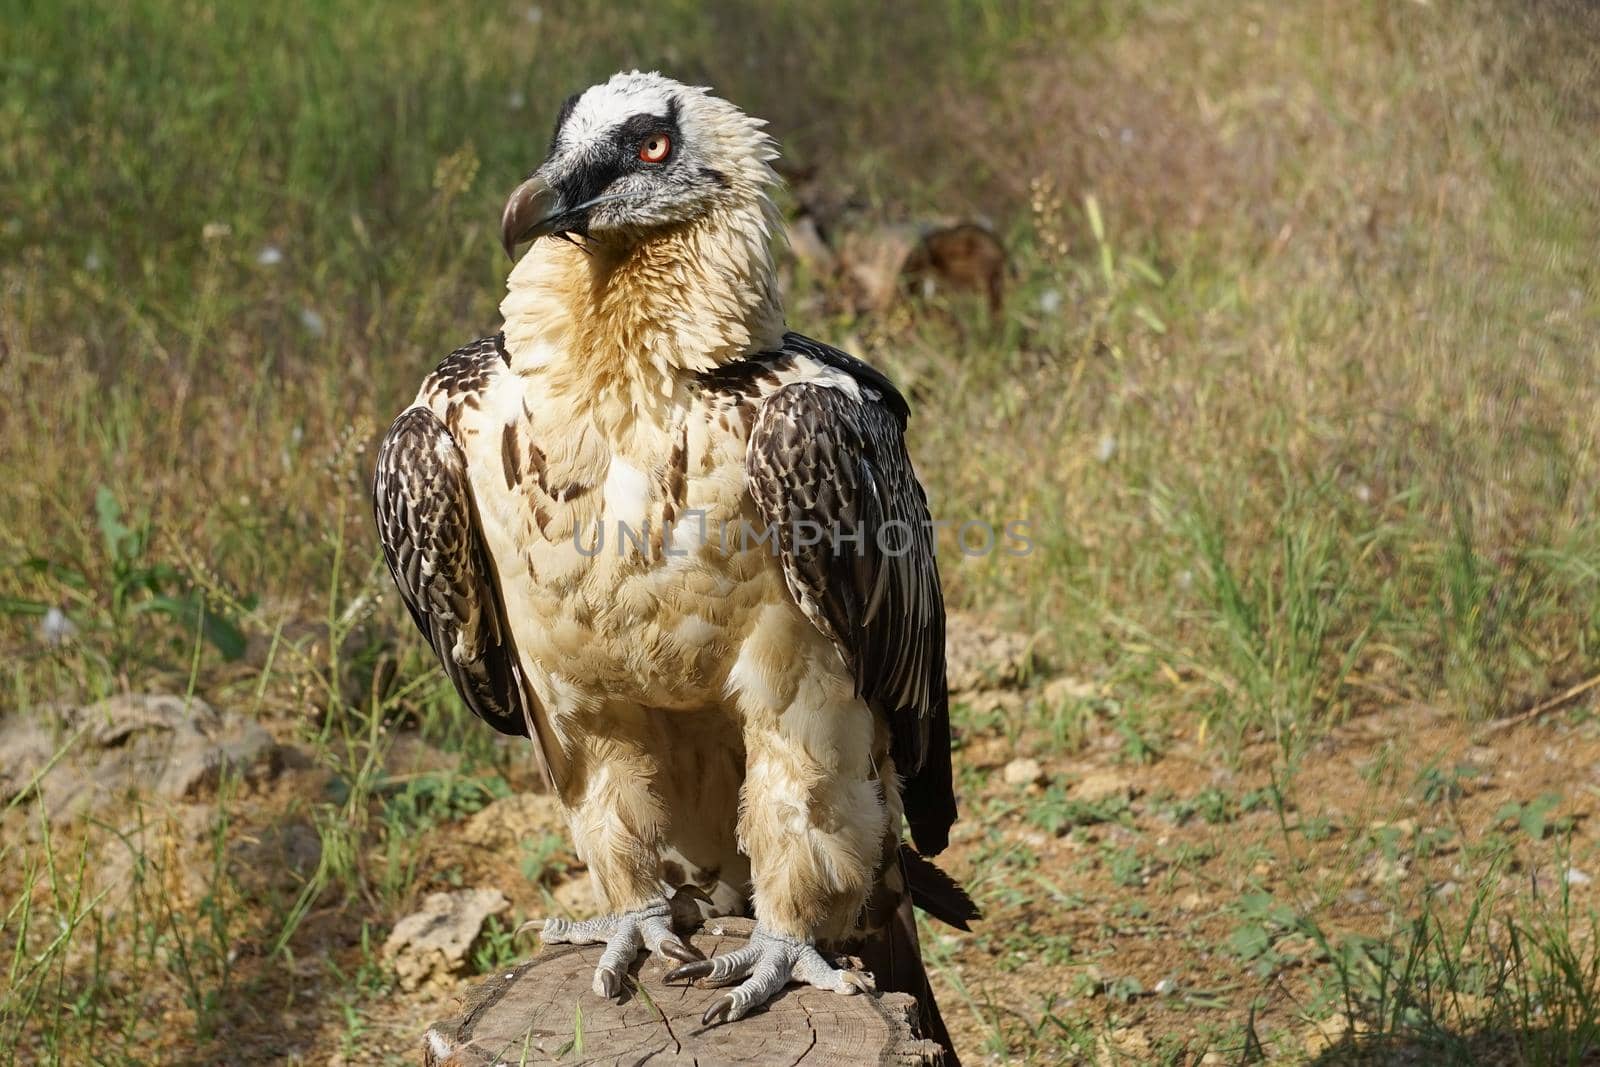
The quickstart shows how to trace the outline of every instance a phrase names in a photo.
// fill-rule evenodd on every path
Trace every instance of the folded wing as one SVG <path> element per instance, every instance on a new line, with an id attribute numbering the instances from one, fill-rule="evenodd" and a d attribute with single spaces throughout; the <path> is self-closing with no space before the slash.
<path id="1" fill-rule="evenodd" d="M 476 715 L 504 734 L 534 737 L 545 779 L 552 779 L 541 728 L 543 718 L 526 683 L 513 648 L 495 569 L 480 532 L 463 454 L 444 424 L 428 409 L 414 406 L 398 416 L 381 446 L 374 483 L 374 511 L 386 562 L 406 605 L 464 702 Z"/>
<path id="2" fill-rule="evenodd" d="M 762 403 L 748 446 L 747 461 L 752 494 L 762 520 L 775 531 L 788 588 L 808 618 L 832 639 L 855 678 L 857 693 L 888 719 L 895 767 L 905 780 L 901 798 L 917 850 L 931 856 L 944 848 L 955 816 L 944 650 L 945 620 L 928 505 L 904 445 L 906 403 L 882 375 L 843 353 L 792 334 L 784 343 L 828 364 L 839 374 L 785 385 Z"/>

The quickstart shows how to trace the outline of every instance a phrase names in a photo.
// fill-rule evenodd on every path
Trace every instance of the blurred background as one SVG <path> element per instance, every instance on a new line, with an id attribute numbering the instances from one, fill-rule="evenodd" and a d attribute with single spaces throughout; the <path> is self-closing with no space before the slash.
<path id="1" fill-rule="evenodd" d="M 659 69 L 765 116 L 780 143 L 793 240 L 782 265 L 791 326 L 867 357 L 913 398 L 912 449 L 940 516 L 1030 524 L 1033 552 L 945 558 L 964 821 L 948 859 L 991 916 L 973 935 L 923 931 L 945 1013 L 969 1061 L 1055 1063 L 1592 1062 L 1600 1041 L 1594 911 L 1600 638 L 1600 245 L 1600 9 L 1586 2 L 998 0 L 598 3 L 583 0 L 246 4 L 0 0 L 0 1063 L 412 1063 L 420 1033 L 480 974 L 533 951 L 520 919 L 593 907 L 579 866 L 525 756 L 463 713 L 389 587 L 368 513 L 375 442 L 430 368 L 454 347 L 496 330 L 507 265 L 496 236 L 503 198 L 541 160 L 562 98 L 623 68 Z M 429 894 L 478 888 L 504 895 L 472 916 L 471 949 L 435 967 L 389 935 Z"/>

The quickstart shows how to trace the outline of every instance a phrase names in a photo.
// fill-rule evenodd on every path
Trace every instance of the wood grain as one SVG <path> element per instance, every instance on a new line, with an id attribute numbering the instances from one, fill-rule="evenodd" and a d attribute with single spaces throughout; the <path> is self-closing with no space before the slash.
<path id="1" fill-rule="evenodd" d="M 764 1009 L 733 1023 L 704 1028 L 699 1019 L 720 990 L 661 982 L 669 967 L 655 958 L 642 958 L 634 970 L 635 985 L 617 1002 L 601 1000 L 589 988 L 602 946 L 546 946 L 531 960 L 488 978 L 468 996 L 461 1016 L 432 1025 L 424 1036 L 424 1067 L 488 1067 L 499 1064 L 630 1065 L 755 1065 L 829 1067 L 877 1064 L 936 1065 L 944 1062 L 940 1046 L 915 1036 L 915 1000 L 904 994 L 849 996 L 790 985 Z M 716 919 L 690 938 L 707 955 L 725 953 L 745 942 L 753 925 L 748 919 Z"/>

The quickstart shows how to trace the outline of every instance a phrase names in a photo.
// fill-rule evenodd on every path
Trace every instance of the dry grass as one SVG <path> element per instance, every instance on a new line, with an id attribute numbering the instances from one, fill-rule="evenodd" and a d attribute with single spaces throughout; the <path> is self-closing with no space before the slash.
<path id="1" fill-rule="evenodd" d="M 505 269 L 492 236 L 500 197 L 539 157 L 556 100 L 613 69 L 642 64 L 706 80 L 773 122 L 795 161 L 862 221 L 981 212 L 1007 236 L 1015 275 L 1004 315 L 964 304 L 794 323 L 862 350 L 914 393 L 916 457 L 942 515 L 1032 522 L 1032 555 L 950 559 L 950 601 L 1031 633 L 1088 697 L 1018 696 L 959 709 L 971 822 L 953 857 L 997 919 L 976 937 L 940 942 L 943 994 L 970 1048 L 1038 1062 L 1302 1060 L 1305 1021 L 1348 1011 L 1372 1036 L 1337 1053 L 1409 1061 L 1569 1063 L 1594 1055 L 1593 894 L 1530 875 L 1566 861 L 1596 871 L 1585 754 L 1596 741 L 1588 703 L 1485 745 L 1517 771 L 1459 814 L 1419 774 L 1450 778 L 1474 729 L 1600 670 L 1600 373 L 1600 61 L 1598 16 L 1585 3 L 1029 4 L 669 4 L 623 11 L 593 3 L 252 7 L 152 0 L 123 7 L 21 5 L 0 22 L 0 632 L 5 706 L 86 700 L 116 691 L 189 691 L 253 715 L 313 757 L 315 778 L 216 800 L 215 849 L 142 838 L 151 887 L 112 912 L 95 893 L 104 829 L 43 827 L 23 799 L 5 812 L 0 1040 L 25 1037 L 12 1059 L 72 1061 L 91 1034 L 109 1061 L 210 1061 L 247 1051 L 309 1060 L 409 1047 L 426 1003 L 394 997 L 371 940 L 423 891 L 466 878 L 503 883 L 525 913 L 541 909 L 560 872 L 450 848 L 478 780 L 527 785 L 520 759 L 462 717 L 385 586 L 366 510 L 373 437 L 441 353 L 491 328 Z M 249 879 L 227 848 L 292 824 L 321 838 L 321 866 L 267 883 Z M 1181 1003 L 1081 981 L 1088 963 L 1115 946 L 1145 989 L 1164 973 L 1227 973 Z M 1072 808 L 1074 782 L 1110 765 L 1143 783 L 1126 812 Z M 1402 847 L 1407 870 L 1357 919 L 1335 905 L 1374 860 Z M 396 736 L 448 755 L 423 801 L 397 784 Z M 1229 939 L 1251 925 L 1325 948 L 1239 958 Z M 1052 785 L 1019 795 L 991 772 L 1018 752 L 1041 759 Z M 1455 833 L 1456 848 L 1393 841 L 1372 825 L 1405 817 Z M 1514 814 L 1553 791 L 1566 829 L 1529 835 Z M 38 625 L 53 605 L 77 626 L 71 641 L 46 643 Z M 1207 895 L 1217 916 L 1191 923 L 1177 907 L 1188 891 Z M 1308 817 L 1338 824 L 1329 847 L 1294 831 Z M 1441 880 L 1465 887 L 1451 904 L 1428 903 Z M 185 1035 L 176 1050 L 153 1037 L 158 1022 Z"/>

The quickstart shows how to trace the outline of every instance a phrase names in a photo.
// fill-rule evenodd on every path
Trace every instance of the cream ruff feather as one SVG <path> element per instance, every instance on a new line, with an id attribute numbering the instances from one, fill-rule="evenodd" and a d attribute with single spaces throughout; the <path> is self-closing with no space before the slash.
<path id="1" fill-rule="evenodd" d="M 759 934 L 746 957 L 684 967 L 683 974 L 746 977 L 707 1019 L 740 1017 L 792 979 L 851 993 L 865 981 L 819 956 L 817 942 L 848 946 L 868 960 L 880 986 L 918 994 L 930 1035 L 946 1040 L 918 958 L 910 898 L 957 925 L 977 914 L 956 885 L 900 843 L 903 812 L 919 849 L 938 852 L 955 817 L 943 659 L 943 612 L 924 499 L 904 447 L 905 402 L 882 375 L 845 354 L 785 331 L 770 247 L 777 233 L 771 139 L 731 104 L 655 75 L 629 74 L 568 101 L 548 160 L 507 207 L 508 247 L 526 230 L 536 239 L 509 276 L 502 335 L 460 349 L 440 365 L 385 438 L 375 482 L 375 509 L 387 561 L 406 602 L 470 709 L 503 732 L 528 735 L 567 811 L 574 843 L 609 914 L 588 924 L 547 924 L 546 940 L 606 940 L 595 991 L 614 996 L 635 951 L 679 952 L 662 903 L 702 914 L 756 913 Z M 794 517 L 858 532 L 853 555 L 794 535 Z M 875 536 L 892 519 L 912 531 L 907 552 L 887 552 Z M 637 154 L 640 137 L 676 140 L 666 167 Z"/>
<path id="2" fill-rule="evenodd" d="M 622 447 L 659 445 L 684 379 L 747 354 L 777 345 L 784 323 L 770 246 L 781 225 L 768 191 L 778 180 L 769 163 L 777 151 L 760 123 L 701 90 L 693 90 L 706 110 L 695 131 L 716 147 L 706 154 L 738 162 L 721 170 L 730 195 L 708 214 L 634 241 L 631 235 L 585 242 L 585 247 L 549 240 L 537 242 L 513 269 L 501 308 L 512 369 L 530 378 L 530 384 L 589 413 Z"/>

